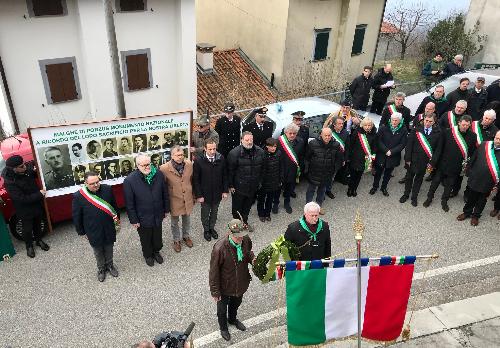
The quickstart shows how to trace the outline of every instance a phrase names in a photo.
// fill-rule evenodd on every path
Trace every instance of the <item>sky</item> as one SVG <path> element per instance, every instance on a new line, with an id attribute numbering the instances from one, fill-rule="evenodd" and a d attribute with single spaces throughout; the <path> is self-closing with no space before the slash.
<path id="1" fill-rule="evenodd" d="M 426 7 L 435 10 L 435 18 L 436 20 L 444 18 L 451 12 L 462 12 L 467 13 L 469 6 L 471 0 L 387 0 L 386 7 L 386 11 L 394 7 L 399 3 L 403 3 L 409 5 L 422 3 Z"/>

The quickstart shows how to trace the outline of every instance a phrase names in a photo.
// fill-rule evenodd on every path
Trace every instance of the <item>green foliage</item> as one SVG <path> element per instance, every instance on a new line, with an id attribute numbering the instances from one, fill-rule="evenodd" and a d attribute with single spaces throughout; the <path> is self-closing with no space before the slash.
<path id="1" fill-rule="evenodd" d="M 476 54 L 482 50 L 484 44 L 487 39 L 487 35 L 479 35 L 479 22 L 470 30 L 466 30 L 465 25 L 465 14 L 457 14 L 439 21 L 436 24 L 427 34 L 426 42 L 424 44 L 424 51 L 427 57 L 434 57 L 436 52 L 442 52 L 444 60 L 450 61 L 456 54 L 462 54 L 464 57 L 464 63 L 472 56 Z"/>

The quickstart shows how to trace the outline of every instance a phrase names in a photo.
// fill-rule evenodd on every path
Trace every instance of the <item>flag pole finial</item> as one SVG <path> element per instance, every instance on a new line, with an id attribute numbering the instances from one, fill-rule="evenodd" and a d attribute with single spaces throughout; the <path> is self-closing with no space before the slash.
<path id="1" fill-rule="evenodd" d="M 359 210 L 356 213 L 356 214 L 353 225 L 353 229 L 355 233 L 355 240 L 361 240 L 363 239 L 364 227 L 365 229 Z"/>

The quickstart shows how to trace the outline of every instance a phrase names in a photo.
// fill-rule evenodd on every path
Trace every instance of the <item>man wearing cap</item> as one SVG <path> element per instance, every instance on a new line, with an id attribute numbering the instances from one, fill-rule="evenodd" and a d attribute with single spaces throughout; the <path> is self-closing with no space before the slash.
<path id="1" fill-rule="evenodd" d="M 33 236 L 37 245 L 44 251 L 48 251 L 49 247 L 42 239 L 41 223 L 44 218 L 43 209 L 43 201 L 46 191 L 39 188 L 36 182 L 36 174 L 32 166 L 27 166 L 22 157 L 18 155 L 14 155 L 6 160 L 6 166 L 2 174 L 5 181 L 5 188 L 11 199 L 22 227 L 22 234 L 26 245 L 27 255 L 31 258 L 35 257 L 35 252 L 33 246 Z"/>
<path id="2" fill-rule="evenodd" d="M 325 121 L 323 127 L 324 128 L 328 128 L 333 129 L 333 124 L 332 122 L 334 117 L 338 116 L 344 118 L 344 127 L 350 135 L 352 129 L 357 127 L 360 122 L 358 115 L 355 110 L 351 109 L 351 104 L 348 100 L 344 100 L 341 104 L 341 109 L 336 113 L 331 113 Z"/>
<path id="3" fill-rule="evenodd" d="M 297 135 L 297 136 L 301 138 L 306 146 L 308 142 L 309 138 L 309 126 L 302 123 L 305 115 L 305 111 L 297 111 L 291 114 L 293 118 L 293 123 L 297 125 L 299 128 Z M 284 128 L 281 133 L 282 135 L 286 132 Z"/>
<path id="4" fill-rule="evenodd" d="M 243 131 L 247 131 L 253 134 L 254 144 L 258 146 L 263 149 L 265 148 L 265 143 L 268 138 L 272 137 L 273 130 L 273 126 L 272 122 L 265 120 L 268 109 L 265 107 L 254 109 L 255 117 L 255 121 L 248 124 L 243 127 Z"/>
<path id="5" fill-rule="evenodd" d="M 195 155 L 194 159 L 199 156 L 203 156 L 204 147 L 206 140 L 210 139 L 214 140 L 216 145 L 220 144 L 219 143 L 219 137 L 218 133 L 214 130 L 210 128 L 210 123 L 206 115 L 203 115 L 194 121 L 195 126 L 195 130 L 192 137 L 192 145 L 189 151 Z"/>
<path id="6" fill-rule="evenodd" d="M 226 159 L 229 152 L 230 151 L 239 145 L 240 139 L 240 129 L 241 119 L 234 114 L 235 108 L 234 104 L 231 102 L 225 104 L 224 109 L 224 116 L 217 120 L 215 130 L 219 136 L 219 151 Z"/>
<path id="7" fill-rule="evenodd" d="M 248 231 L 240 220 L 234 219 L 228 223 L 229 234 L 224 238 L 221 238 L 214 246 L 211 255 L 209 277 L 209 283 L 211 295 L 217 304 L 217 314 L 220 331 L 224 340 L 229 341 L 231 338 L 228 328 L 228 324 L 233 325 L 240 331 L 246 331 L 245 325 L 237 319 L 237 311 L 242 302 L 243 295 L 248 289 L 251 278 L 248 267 L 248 265 L 253 263 L 255 258 L 252 248 L 252 242 L 248 235 Z"/>
<path id="8" fill-rule="evenodd" d="M 148 151 L 154 151 L 161 150 L 161 146 L 162 145 L 158 144 L 159 138 L 159 136 L 155 134 L 154 134 L 150 136 L 149 140 L 149 144 Z"/>
<path id="9" fill-rule="evenodd" d="M 471 116 L 474 121 L 481 120 L 483 113 L 487 104 L 487 92 L 484 87 L 485 81 L 484 77 L 478 76 L 476 82 L 475 87 L 468 92 L 467 101 L 467 114 Z"/>

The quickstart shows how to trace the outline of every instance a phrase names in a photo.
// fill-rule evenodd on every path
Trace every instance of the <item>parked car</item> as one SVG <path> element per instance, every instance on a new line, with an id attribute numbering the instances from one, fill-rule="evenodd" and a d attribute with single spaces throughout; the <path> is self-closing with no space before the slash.
<path id="1" fill-rule="evenodd" d="M 34 162 L 34 158 L 30 141 L 27 134 L 21 134 L 7 138 L 0 143 L 0 174 L 5 167 L 5 160 L 14 155 L 21 155 L 25 162 Z M 54 197 L 46 198 L 47 205 L 51 222 L 54 223 L 72 219 L 72 193 Z M 9 225 L 12 235 L 16 238 L 22 240 L 22 229 L 19 220 L 16 215 L 12 202 L 4 186 L 4 180 L 0 176 L 0 197 L 3 202 L 0 208 L 6 221 Z M 121 184 L 112 186 L 118 206 L 123 208 L 124 204 L 124 198 Z M 42 229 L 46 234 L 47 230 L 47 226 L 43 225 Z"/>
<path id="2" fill-rule="evenodd" d="M 487 70 L 475 70 L 467 71 L 463 73 L 451 76 L 437 83 L 444 86 L 445 94 L 446 95 L 459 87 L 461 78 L 468 77 L 470 81 L 468 88 L 470 89 L 474 88 L 474 84 L 476 81 L 477 77 L 481 76 L 485 78 L 485 88 L 499 78 L 500 74 L 500 69 L 489 69 Z M 406 96 L 404 105 L 408 107 L 411 111 L 411 114 L 414 116 L 418 107 L 424 98 L 434 92 L 435 86 L 433 86 L 425 91 Z"/>

